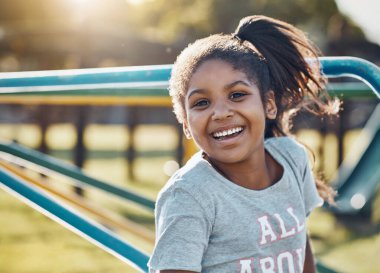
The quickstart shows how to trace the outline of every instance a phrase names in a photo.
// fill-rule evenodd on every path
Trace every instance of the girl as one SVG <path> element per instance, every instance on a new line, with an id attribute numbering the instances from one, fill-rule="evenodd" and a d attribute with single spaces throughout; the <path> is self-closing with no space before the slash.
<path id="1" fill-rule="evenodd" d="M 156 246 L 149 262 L 150 272 L 208 272 L 212 273 L 303 272 L 316 272 L 305 226 L 305 221 L 311 210 L 323 203 L 321 196 L 325 199 L 331 198 L 331 191 L 321 184 L 318 191 L 308 164 L 308 157 L 304 147 L 288 136 L 289 117 L 302 107 L 316 114 L 332 113 L 336 106 L 323 89 L 325 78 L 320 73 L 320 65 L 317 59 L 318 52 L 301 31 L 284 22 L 263 16 L 250 16 L 242 19 L 235 33 L 230 35 L 220 34 L 201 39 L 190 45 L 180 54 L 173 68 L 170 83 L 170 93 L 173 99 L 174 111 L 184 130 L 185 136 L 194 140 L 200 150 L 169 181 L 159 194 L 156 206 Z"/>

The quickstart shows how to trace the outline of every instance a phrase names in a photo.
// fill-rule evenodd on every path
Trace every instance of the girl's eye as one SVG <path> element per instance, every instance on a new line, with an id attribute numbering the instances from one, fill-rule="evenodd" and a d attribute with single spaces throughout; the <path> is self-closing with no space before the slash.
<path id="1" fill-rule="evenodd" d="M 209 104 L 208 100 L 204 99 L 203 99 L 196 101 L 193 105 L 193 107 L 197 107 L 199 108 L 207 106 Z"/>
<path id="2" fill-rule="evenodd" d="M 246 94 L 247 93 L 239 92 L 234 92 L 230 94 L 230 99 L 233 100 L 237 100 L 245 96 Z"/>

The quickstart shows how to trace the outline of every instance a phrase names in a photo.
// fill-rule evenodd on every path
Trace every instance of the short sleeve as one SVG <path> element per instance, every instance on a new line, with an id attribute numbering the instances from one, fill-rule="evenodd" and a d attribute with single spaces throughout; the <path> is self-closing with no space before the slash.
<path id="1" fill-rule="evenodd" d="M 282 155 L 284 159 L 289 165 L 293 172 L 297 181 L 304 207 L 305 212 L 305 216 L 308 216 L 314 208 L 321 206 L 323 204 L 323 200 L 320 196 L 317 190 L 315 181 L 313 176 L 312 171 L 308 163 L 309 159 L 306 149 L 304 146 L 293 139 L 288 137 L 280 137 L 278 138 L 274 138 L 268 139 L 268 143 L 273 150 Z"/>
<path id="2" fill-rule="evenodd" d="M 305 159 L 305 166 L 303 172 L 303 179 L 302 183 L 303 187 L 302 187 L 306 216 L 310 216 L 309 215 L 314 208 L 322 206 L 323 202 L 323 200 L 320 196 L 316 187 L 316 185 L 310 166 L 309 167 L 306 151 L 304 151 Z"/>
<path id="3" fill-rule="evenodd" d="M 182 189 L 174 189 L 159 200 L 158 199 L 156 210 L 156 242 L 154 250 L 148 264 L 151 272 L 168 269 L 177 270 L 186 270 L 200 272 L 201 266 L 202 258 L 207 246 L 211 227 L 210 222 L 206 215 L 205 211 L 199 202 L 190 194 Z"/>

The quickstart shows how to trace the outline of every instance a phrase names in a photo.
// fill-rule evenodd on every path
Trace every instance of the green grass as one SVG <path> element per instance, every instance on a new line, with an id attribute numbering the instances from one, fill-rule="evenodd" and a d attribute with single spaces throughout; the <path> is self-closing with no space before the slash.
<path id="1" fill-rule="evenodd" d="M 380 261 L 379 257 L 380 249 L 380 233 L 378 228 L 373 231 L 373 226 L 365 228 L 364 223 L 354 223 L 362 227 L 360 233 L 346 226 L 329 213 L 321 209 L 313 211 L 308 223 L 309 230 L 312 238 L 314 253 L 320 261 L 339 272 L 366 273 L 380 273 Z"/>
<path id="2" fill-rule="evenodd" d="M 74 272 L 78 273 L 133 272 L 138 272 L 129 266 L 92 244 L 31 208 L 24 204 L 14 197 L 1 190 L 0 197 L 0 272 L 9 273 L 65 273 Z"/>

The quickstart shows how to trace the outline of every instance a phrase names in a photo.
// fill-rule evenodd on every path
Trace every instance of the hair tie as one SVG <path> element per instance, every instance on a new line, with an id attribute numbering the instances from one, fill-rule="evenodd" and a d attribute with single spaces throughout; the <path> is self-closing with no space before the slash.
<path id="1" fill-rule="evenodd" d="M 234 33 L 232 36 L 232 39 L 236 39 L 239 43 L 243 43 L 244 40 L 239 37 L 238 34 Z"/>

